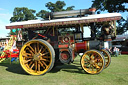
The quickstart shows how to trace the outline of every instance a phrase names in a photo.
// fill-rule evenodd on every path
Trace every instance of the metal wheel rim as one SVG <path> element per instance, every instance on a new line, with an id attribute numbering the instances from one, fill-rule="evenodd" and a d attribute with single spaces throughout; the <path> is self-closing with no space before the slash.
<path id="1" fill-rule="evenodd" d="M 101 72 L 104 68 L 105 64 L 105 61 L 102 55 L 101 56 L 101 52 L 100 54 L 99 52 L 94 50 L 90 50 L 90 51 L 85 52 L 82 57 L 81 59 L 81 63 L 82 67 L 84 70 L 86 72 L 90 74 L 97 74 Z"/>
<path id="2" fill-rule="evenodd" d="M 106 50 L 102 49 L 101 51 L 102 51 L 105 58 L 105 68 L 106 68 L 110 65 L 111 61 L 111 56 Z"/>
<path id="3" fill-rule="evenodd" d="M 47 45 L 40 41 L 36 40 L 32 40 L 32 41 L 25 43 L 25 45 L 21 48 L 20 53 L 19 59 L 20 57 L 20 63 L 23 69 L 28 73 L 34 75 L 40 75 L 46 73 L 48 70 L 49 72 L 49 69 L 52 63 L 52 55 L 50 49 Z"/>

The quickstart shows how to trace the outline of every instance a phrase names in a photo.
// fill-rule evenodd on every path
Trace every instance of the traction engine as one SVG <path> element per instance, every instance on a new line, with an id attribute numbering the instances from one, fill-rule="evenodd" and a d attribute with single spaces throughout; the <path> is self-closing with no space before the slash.
<path id="1" fill-rule="evenodd" d="M 109 53 L 109 52 L 104 49 L 104 42 L 106 41 L 110 41 L 116 37 L 116 28 L 115 21 L 120 19 L 121 15 L 118 13 L 98 14 L 95 15 L 96 8 L 88 8 L 90 9 L 76 10 L 59 12 L 51 13 L 47 13 L 46 16 L 46 20 L 31 20 L 22 22 L 18 22 L 12 23 L 6 26 L 7 29 L 15 29 L 20 28 L 23 34 L 24 34 L 22 39 L 18 41 L 17 42 L 17 47 L 20 51 L 19 56 L 20 63 L 22 68 L 29 74 L 34 75 L 39 75 L 44 74 L 50 71 L 53 67 L 53 66 L 58 65 L 58 63 L 64 64 L 68 64 L 72 63 L 78 54 L 82 53 L 82 55 L 80 61 L 81 66 L 83 70 L 87 73 L 92 74 L 97 74 L 103 71 L 103 69 L 108 67 L 110 65 L 111 61 L 111 57 Z M 89 38 L 82 36 L 87 32 L 85 32 L 87 28 L 85 27 L 88 27 L 91 31 L 90 37 Z"/>

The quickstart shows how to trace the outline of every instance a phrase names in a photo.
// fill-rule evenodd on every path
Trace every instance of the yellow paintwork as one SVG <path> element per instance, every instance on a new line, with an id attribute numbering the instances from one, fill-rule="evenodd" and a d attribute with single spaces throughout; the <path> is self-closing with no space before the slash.
<path id="1" fill-rule="evenodd" d="M 106 69 L 109 65 L 111 61 L 111 57 L 109 53 L 105 52 L 107 51 L 103 49 L 100 51 L 102 51 L 105 58 L 105 67 Z"/>
<path id="2" fill-rule="evenodd" d="M 103 57 L 102 56 L 98 51 L 94 50 L 90 50 L 86 52 L 85 52 L 82 57 L 81 60 L 81 65 L 85 72 L 89 73 L 90 74 L 97 74 L 101 72 L 104 68 L 104 64 L 105 66 L 104 62 L 105 62 Z"/>
<path id="3" fill-rule="evenodd" d="M 13 44 L 16 39 L 15 35 L 12 35 L 9 40 L 9 43 L 8 41 L 6 48 L 5 46 L 4 51 L 9 50 L 11 49 Z M 5 52 L 2 52 L 1 57 L 3 57 L 7 54 Z M 0 58 L 0 63 L 6 59 L 7 58 Z"/>
<path id="4" fill-rule="evenodd" d="M 19 54 L 20 63 L 22 67 L 28 73 L 32 75 L 41 75 L 41 74 L 45 74 L 49 69 L 51 65 L 51 62 L 52 62 L 52 55 L 50 49 L 47 47 L 47 45 L 40 41 L 37 40 L 33 40 L 26 43 L 23 45 L 23 47 L 21 48 L 20 55 Z M 30 59 L 28 60 L 23 55 L 27 55 L 27 52 L 25 53 L 25 48 L 27 48 L 29 46 L 31 47 L 30 45 L 34 43 L 38 43 L 41 44 L 41 46 L 44 46 L 45 47 L 45 49 L 39 49 L 38 45 L 37 48 L 33 48 L 33 49 L 31 48 L 31 50 L 34 50 L 34 51 L 38 49 L 39 49 L 38 51 L 39 53 L 38 53 L 40 56 L 37 56 L 37 57 L 40 57 L 40 58 L 37 58 L 35 61 L 32 60 L 34 59 L 34 55 L 36 55 L 37 53 L 36 51 L 35 53 L 33 52 L 33 54 L 32 54 L 32 51 L 31 51 L 31 53 L 28 54 L 32 54 L 32 59 Z M 45 52 L 44 52 L 47 49 L 50 55 L 50 57 L 49 56 L 50 60 L 44 59 L 44 60 L 49 61 L 48 65 L 47 63 L 45 63 L 45 61 L 43 61 L 43 58 L 41 62 L 41 56 L 43 56 L 43 54 L 45 55 Z M 35 67 L 36 70 L 33 70 L 32 68 Z M 43 50 L 43 52 L 39 52 L 40 50 Z M 29 66 L 29 64 L 31 63 L 33 65 Z M 42 70 L 40 68 L 45 68 Z M 29 61 L 30 63 L 28 63 Z M 36 49 L 34 50 L 34 49 Z M 25 54 L 24 53 L 25 53 Z M 30 56 L 31 57 L 31 56 Z M 27 63 L 26 62 L 27 62 Z M 33 64 L 32 63 L 33 63 Z"/>

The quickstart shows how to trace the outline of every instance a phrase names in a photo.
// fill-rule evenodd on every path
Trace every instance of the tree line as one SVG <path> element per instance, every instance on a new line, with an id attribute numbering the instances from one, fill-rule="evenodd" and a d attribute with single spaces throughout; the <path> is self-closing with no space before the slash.
<path id="1" fill-rule="evenodd" d="M 11 17 L 10 22 L 13 22 L 24 21 L 37 19 L 39 17 L 45 19 L 45 14 L 48 12 L 55 12 L 69 10 L 73 10 L 74 6 L 67 7 L 65 10 L 64 8 L 66 5 L 67 4 L 63 1 L 58 1 L 55 3 L 50 2 L 46 3 L 45 8 L 46 6 L 49 10 L 50 11 L 44 10 L 42 10 L 37 13 L 36 14 L 36 10 L 30 9 L 29 9 L 26 7 L 17 7 L 15 8 L 13 13 L 13 17 Z"/>

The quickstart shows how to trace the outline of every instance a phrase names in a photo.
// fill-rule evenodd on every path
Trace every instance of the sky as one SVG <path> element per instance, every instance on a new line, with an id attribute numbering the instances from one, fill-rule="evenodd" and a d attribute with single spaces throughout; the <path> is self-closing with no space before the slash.
<path id="1" fill-rule="evenodd" d="M 13 15 L 14 8 L 17 7 L 27 7 L 28 9 L 32 9 L 36 10 L 36 13 L 40 11 L 41 10 L 48 10 L 45 6 L 46 3 L 51 2 L 55 3 L 55 2 L 59 0 L 1 0 L 0 3 L 0 38 L 3 38 L 7 36 L 10 30 L 5 28 L 6 25 L 10 23 L 10 19 Z M 74 10 L 75 9 L 83 9 L 90 8 L 92 4 L 92 2 L 91 2 L 92 0 L 61 0 L 59 1 L 64 1 L 66 3 L 66 7 L 73 6 L 75 6 Z M 127 13 L 125 13 L 121 14 L 125 17 L 128 15 Z M 128 9 L 128 5 L 127 3 L 127 7 Z"/>

